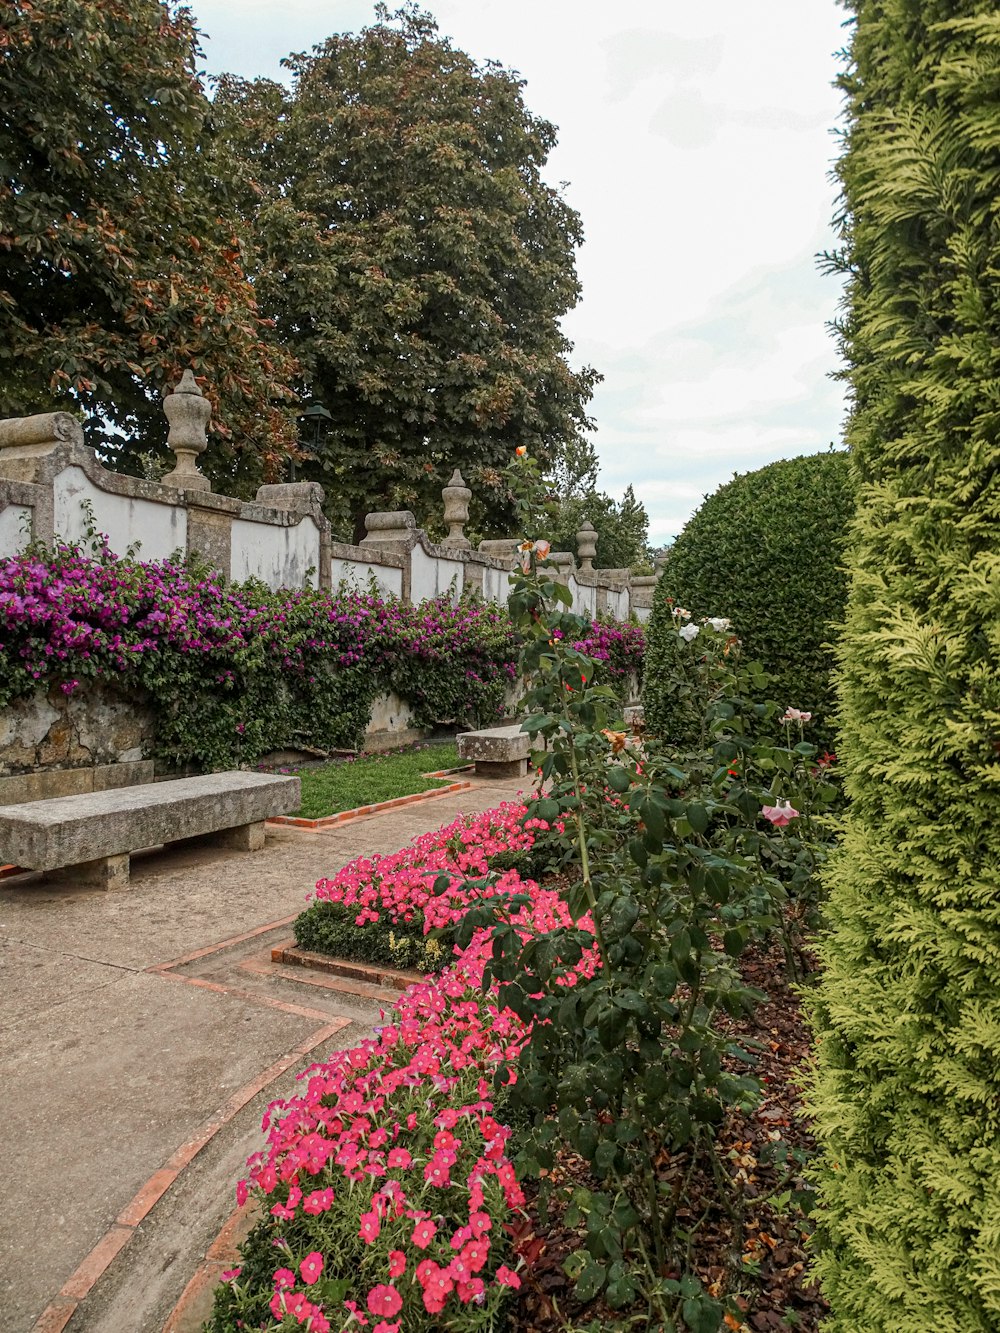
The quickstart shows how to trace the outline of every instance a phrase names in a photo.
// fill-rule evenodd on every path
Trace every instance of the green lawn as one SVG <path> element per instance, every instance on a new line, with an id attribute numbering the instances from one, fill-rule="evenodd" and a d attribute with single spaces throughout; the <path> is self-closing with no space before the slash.
<path id="1" fill-rule="evenodd" d="M 424 778 L 422 773 L 455 767 L 460 763 L 455 743 L 438 743 L 350 760 L 343 760 L 292 771 L 301 779 L 302 803 L 297 813 L 300 817 L 315 819 L 358 807 L 445 786 L 444 781 Z"/>

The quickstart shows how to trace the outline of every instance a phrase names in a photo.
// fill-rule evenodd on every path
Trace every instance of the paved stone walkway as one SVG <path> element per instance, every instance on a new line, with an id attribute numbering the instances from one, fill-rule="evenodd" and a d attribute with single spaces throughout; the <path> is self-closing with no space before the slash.
<path id="1" fill-rule="evenodd" d="M 359 855 L 392 851 L 463 812 L 480 811 L 515 797 L 525 781 L 475 781 L 472 789 L 315 832 L 269 825 L 265 850 L 250 855 L 215 849 L 208 840 L 134 858 L 131 891 L 108 894 L 34 874 L 0 881 L 0 1064 L 3 1208 L 0 1212 L 0 1332 L 5 1333 L 161 1333 L 172 1309 L 234 1206 L 234 1188 L 247 1155 L 261 1146 L 260 1118 L 268 1102 L 294 1088 L 295 1074 L 330 1050 L 358 1041 L 376 1020 L 380 1002 L 311 983 L 292 969 L 269 966 L 271 946 L 285 939 L 313 884 Z"/>

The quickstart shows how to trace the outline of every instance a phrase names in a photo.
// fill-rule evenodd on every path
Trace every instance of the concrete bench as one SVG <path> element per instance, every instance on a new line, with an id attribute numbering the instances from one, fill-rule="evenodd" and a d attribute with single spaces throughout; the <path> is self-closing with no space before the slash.
<path id="1" fill-rule="evenodd" d="M 72 867 L 75 879 L 109 889 L 128 888 L 131 852 L 202 835 L 220 833 L 222 845 L 245 851 L 259 850 L 264 845 L 264 821 L 272 816 L 292 812 L 301 804 L 299 778 L 233 771 L 0 807 L 0 859 L 28 870 L 48 871 Z"/>
<path id="2" fill-rule="evenodd" d="M 508 726 L 498 727 L 462 733 L 457 736 L 457 748 L 460 759 L 474 762 L 476 775 L 497 778 L 526 776 L 532 741 L 528 735 L 520 730 L 520 723 Z"/>

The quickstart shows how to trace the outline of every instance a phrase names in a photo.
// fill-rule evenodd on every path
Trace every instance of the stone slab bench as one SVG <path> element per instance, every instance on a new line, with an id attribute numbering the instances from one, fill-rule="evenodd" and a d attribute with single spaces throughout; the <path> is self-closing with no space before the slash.
<path id="1" fill-rule="evenodd" d="M 459 758 L 467 762 L 474 762 L 476 775 L 497 778 L 525 776 L 532 747 L 531 738 L 520 729 L 520 723 L 507 726 L 484 729 L 459 734 L 456 739 Z"/>
<path id="2" fill-rule="evenodd" d="M 264 823 L 269 817 L 294 811 L 301 803 L 299 778 L 233 771 L 56 798 L 0 807 L 0 859 L 29 870 L 52 871 L 72 867 L 74 879 L 109 889 L 128 888 L 131 852 L 208 834 L 219 834 L 222 845 L 245 851 L 259 850 L 264 845 Z"/>

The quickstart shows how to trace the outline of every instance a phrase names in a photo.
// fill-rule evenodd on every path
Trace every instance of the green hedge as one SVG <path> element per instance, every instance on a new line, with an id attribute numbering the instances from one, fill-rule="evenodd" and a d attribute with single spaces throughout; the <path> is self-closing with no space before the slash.
<path id="1" fill-rule="evenodd" d="M 680 722 L 668 686 L 669 664 L 676 635 L 672 609 L 676 604 L 690 610 L 695 617 L 727 617 L 742 640 L 744 659 L 763 661 L 773 678 L 768 694 L 784 704 L 813 712 L 813 738 L 830 747 L 834 737 L 833 653 L 830 646 L 844 613 L 848 583 L 842 565 L 847 528 L 856 506 L 847 453 L 834 451 L 777 462 L 735 478 L 705 500 L 673 544 L 657 588 L 648 632 L 643 697 L 649 729 L 677 740 Z"/>
<path id="2" fill-rule="evenodd" d="M 843 844 L 829 877 L 829 931 L 821 942 L 822 980 L 812 1009 L 818 1044 L 812 1106 L 821 1151 L 816 1268 L 832 1309 L 829 1333 L 990 1333 L 1000 1328 L 1000 433 L 1000 17 L 995 0 L 854 0 L 849 72 L 845 74 L 847 150 L 839 168 L 844 191 L 841 264 L 849 278 L 843 332 L 852 393 L 848 438 L 863 486 L 851 546 L 851 592 L 842 642 L 840 718 L 849 798 Z"/>

